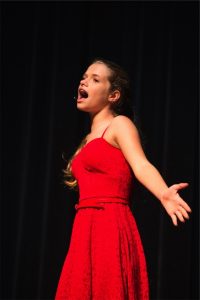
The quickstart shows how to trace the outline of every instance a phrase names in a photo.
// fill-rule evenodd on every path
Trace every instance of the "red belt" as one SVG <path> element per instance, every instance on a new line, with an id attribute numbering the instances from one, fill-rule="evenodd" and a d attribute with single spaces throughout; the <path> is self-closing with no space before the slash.
<path id="1" fill-rule="evenodd" d="M 111 199 L 113 198 L 105 199 L 108 197 L 103 198 L 99 197 L 98 199 L 96 198 L 89 198 L 81 200 L 78 204 L 75 205 L 75 209 L 77 210 L 81 208 L 89 208 L 104 209 L 104 203 L 118 203 L 128 205 L 130 204 L 127 199 L 122 198 L 116 199 L 117 198 Z"/>

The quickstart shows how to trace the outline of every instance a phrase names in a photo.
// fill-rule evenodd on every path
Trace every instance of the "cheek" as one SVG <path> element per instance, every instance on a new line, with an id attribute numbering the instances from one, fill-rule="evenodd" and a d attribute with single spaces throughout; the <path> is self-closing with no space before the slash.
<path id="1" fill-rule="evenodd" d="M 109 88 L 100 86 L 96 86 L 90 89 L 90 95 L 93 99 L 95 98 L 98 102 L 101 101 L 106 102 L 108 98 L 109 94 Z"/>
<path id="2" fill-rule="evenodd" d="M 106 100 L 109 94 L 108 90 L 106 89 L 98 89 L 96 92 L 96 96 L 97 94 L 100 98 L 101 97 L 105 99 L 106 97 Z"/>
<path id="3" fill-rule="evenodd" d="M 100 91 L 96 97 L 97 101 L 102 103 L 106 103 L 108 100 L 108 93 L 105 91 Z"/>

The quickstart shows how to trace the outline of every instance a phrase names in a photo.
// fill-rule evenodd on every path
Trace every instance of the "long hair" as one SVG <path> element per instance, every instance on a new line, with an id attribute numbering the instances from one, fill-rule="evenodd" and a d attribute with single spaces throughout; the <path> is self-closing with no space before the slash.
<path id="1" fill-rule="evenodd" d="M 101 58 L 96 58 L 91 61 L 90 65 L 96 63 L 100 63 L 106 65 L 110 72 L 108 79 L 110 83 L 110 92 L 117 90 L 119 90 L 121 95 L 119 99 L 115 102 L 110 104 L 110 107 L 115 116 L 120 115 L 124 115 L 134 121 L 134 112 L 130 100 L 131 96 L 130 87 L 130 81 L 127 73 L 117 64 L 111 61 Z M 82 147 L 86 142 L 85 136 L 81 141 L 75 152 L 69 159 L 67 163 L 66 169 L 63 170 L 64 174 L 64 184 L 68 186 L 71 189 L 78 191 L 78 186 L 77 181 L 74 177 L 72 173 L 71 164 L 74 157 L 80 151 Z"/>

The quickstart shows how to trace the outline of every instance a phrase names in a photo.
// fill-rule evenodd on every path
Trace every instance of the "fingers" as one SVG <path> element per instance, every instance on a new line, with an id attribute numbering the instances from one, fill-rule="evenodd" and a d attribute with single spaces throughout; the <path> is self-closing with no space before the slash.
<path id="1" fill-rule="evenodd" d="M 184 218 L 183 217 L 181 212 L 177 210 L 178 211 L 175 211 L 176 216 L 178 217 L 181 222 L 185 222 Z"/>
<path id="2" fill-rule="evenodd" d="M 179 224 L 177 223 L 177 219 L 178 217 L 181 222 L 185 222 L 185 221 L 182 215 L 179 211 L 177 211 L 171 215 L 172 221 L 175 226 L 176 226 Z"/>
<path id="3" fill-rule="evenodd" d="M 180 183 L 178 184 L 174 184 L 172 187 L 177 190 L 183 189 L 187 187 L 188 187 L 189 184 L 187 183 Z"/>
<path id="4" fill-rule="evenodd" d="M 189 186 L 189 183 L 179 183 L 179 185 L 181 188 L 185 188 Z"/>
<path id="5" fill-rule="evenodd" d="M 181 203 L 181 205 L 186 211 L 191 213 L 192 211 L 188 204 L 186 202 L 182 202 L 184 203 Z"/>
<path id="6" fill-rule="evenodd" d="M 187 212 L 184 208 L 180 206 L 179 208 L 179 212 L 180 211 L 184 218 L 189 219 L 189 216 Z"/>
<path id="7" fill-rule="evenodd" d="M 178 225 L 177 222 L 177 218 L 175 214 L 172 214 L 171 216 L 173 224 L 176 226 Z"/>
<path id="8" fill-rule="evenodd" d="M 173 224 L 176 226 L 179 224 L 177 222 L 178 218 L 181 222 L 185 222 L 185 219 L 189 219 L 189 215 L 188 214 L 184 208 L 180 206 L 171 216 Z"/>
<path id="9" fill-rule="evenodd" d="M 177 194 L 178 198 L 177 197 L 178 201 L 178 204 L 179 202 L 180 206 L 182 206 L 186 211 L 191 213 L 192 211 L 188 204 L 181 198 L 179 194 Z"/>
<path id="10" fill-rule="evenodd" d="M 183 222 L 187 221 L 184 219 L 189 219 L 189 217 L 188 213 L 191 213 L 192 211 L 188 204 L 182 199 L 178 193 L 178 191 L 187 187 L 188 187 L 189 184 L 185 182 L 183 182 L 181 183 L 172 185 L 166 193 L 165 198 L 170 201 L 163 202 L 166 209 L 169 208 L 170 208 L 171 213 L 169 213 L 171 217 L 173 223 L 176 227 L 178 224 L 178 220 L 182 222 Z M 169 191 L 170 189 L 171 191 L 171 192 Z"/>

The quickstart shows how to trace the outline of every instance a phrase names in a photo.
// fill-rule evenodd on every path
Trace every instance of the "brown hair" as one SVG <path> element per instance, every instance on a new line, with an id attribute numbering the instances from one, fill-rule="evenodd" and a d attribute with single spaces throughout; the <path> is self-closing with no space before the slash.
<path id="1" fill-rule="evenodd" d="M 86 141 L 86 135 L 81 141 L 75 152 L 69 159 L 67 163 L 66 169 L 64 169 L 62 170 L 64 174 L 64 178 L 63 183 L 71 189 L 73 189 L 77 191 L 78 189 L 77 181 L 74 177 L 72 173 L 71 164 L 73 159 L 79 152 L 84 145 L 85 145 Z M 65 161 L 65 159 L 62 154 L 62 157 Z"/>
<path id="2" fill-rule="evenodd" d="M 100 58 L 96 58 L 91 61 L 91 64 L 97 63 L 101 63 L 106 65 L 109 69 L 111 73 L 108 79 L 111 85 L 111 89 L 110 87 L 111 92 L 117 90 L 119 90 L 121 95 L 118 101 L 113 103 L 111 103 L 111 108 L 114 113 L 118 115 L 124 115 L 130 118 L 130 119 L 134 119 L 134 114 L 132 106 L 130 102 L 131 94 L 130 82 L 128 74 L 117 64 L 111 61 L 104 59 Z"/>
<path id="3" fill-rule="evenodd" d="M 117 64 L 111 61 L 105 59 L 99 58 L 94 58 L 89 65 L 96 63 L 100 63 L 104 64 L 108 67 L 110 71 L 110 75 L 108 79 L 110 83 L 111 87 L 110 88 L 111 91 L 119 90 L 121 95 L 118 101 L 113 103 L 111 103 L 111 109 L 114 113 L 116 115 L 124 115 L 130 118 L 131 119 L 135 118 L 134 117 L 133 109 L 130 103 L 130 82 L 127 73 Z M 72 173 L 71 166 L 72 161 L 74 157 L 79 151 L 86 142 L 85 136 L 77 148 L 75 153 L 69 158 L 66 169 L 63 170 L 65 180 L 63 181 L 65 185 L 69 186 L 68 187 L 77 191 L 78 190 L 78 186 L 77 181 L 74 177 Z"/>

